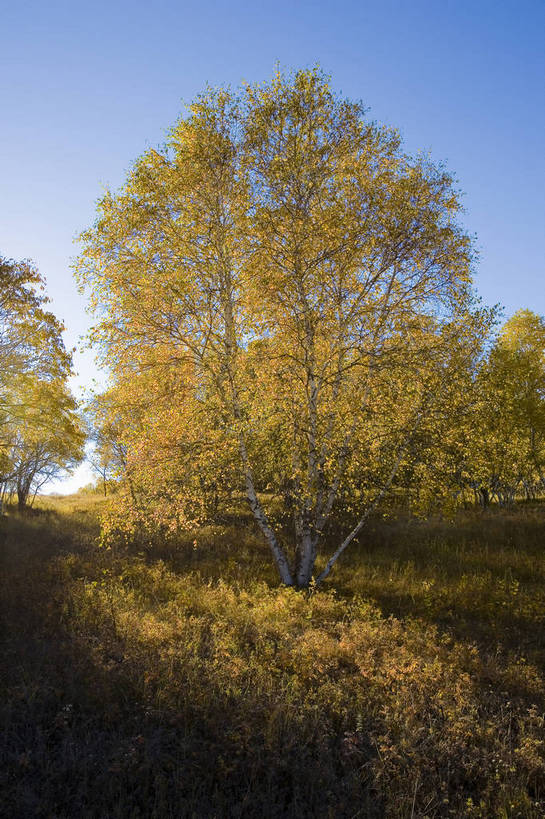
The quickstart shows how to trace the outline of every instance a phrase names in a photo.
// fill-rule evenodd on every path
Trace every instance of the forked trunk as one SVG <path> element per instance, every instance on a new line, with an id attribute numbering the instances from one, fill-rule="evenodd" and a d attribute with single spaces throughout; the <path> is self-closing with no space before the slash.
<path id="1" fill-rule="evenodd" d="M 301 539 L 298 545 L 298 555 L 299 559 L 296 576 L 297 584 L 297 588 L 307 588 L 311 581 L 315 562 L 316 554 L 315 542 L 309 526 L 304 526 L 301 532 Z"/>
<path id="2" fill-rule="evenodd" d="M 260 502 L 256 492 L 251 468 L 246 447 L 242 434 L 239 439 L 239 449 L 244 471 L 247 498 L 255 520 L 258 525 L 268 544 L 276 564 L 282 583 L 288 586 L 293 586 L 294 583 L 289 564 L 285 554 L 273 530 L 269 524 L 265 511 Z"/>

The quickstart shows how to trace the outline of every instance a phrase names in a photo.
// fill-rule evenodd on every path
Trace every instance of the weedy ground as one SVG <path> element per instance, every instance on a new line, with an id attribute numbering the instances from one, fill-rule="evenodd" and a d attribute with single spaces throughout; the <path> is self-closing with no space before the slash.
<path id="1" fill-rule="evenodd" d="M 0 815 L 56 819 L 94 817 L 354 817 L 543 817 L 545 813 L 545 505 L 521 506 L 514 512 L 465 513 L 455 522 L 375 522 L 332 574 L 328 587 L 310 596 L 279 588 L 267 554 L 247 519 L 204 529 L 164 552 L 115 554 L 97 546 L 99 498 L 78 496 L 65 499 L 42 499 L 36 513 L 25 518 L 12 513 L 0 520 L 2 572 L 3 664 L 1 672 Z"/>

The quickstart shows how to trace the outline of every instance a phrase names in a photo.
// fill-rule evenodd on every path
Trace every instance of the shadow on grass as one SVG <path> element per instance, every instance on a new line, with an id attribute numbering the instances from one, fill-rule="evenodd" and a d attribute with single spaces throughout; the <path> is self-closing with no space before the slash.
<path id="1" fill-rule="evenodd" d="M 338 563 L 324 588 L 333 589 L 348 600 L 358 595 L 376 602 L 384 616 L 417 617 L 460 639 L 477 643 L 485 652 L 503 651 L 526 655 L 541 668 L 545 670 L 545 505 L 527 504 L 510 511 L 464 512 L 454 522 L 406 520 L 392 521 L 373 521 Z M 190 534 L 176 546 L 155 549 L 144 556 L 151 565 L 159 559 L 179 575 L 196 571 L 206 583 L 222 578 L 242 588 L 257 577 L 274 588 L 279 582 L 267 548 L 250 520 L 206 527 L 195 536 Z M 332 552 L 346 533 L 330 532 L 323 551 L 324 556 Z"/>
<path id="2" fill-rule="evenodd" d="M 385 616 L 392 615 L 399 618 L 416 617 L 435 625 L 459 639 L 476 642 L 482 650 L 490 652 L 502 651 L 525 655 L 545 670 L 545 506 L 536 504 L 509 511 L 498 510 L 483 514 L 465 513 L 452 523 L 441 521 L 412 521 L 374 522 L 339 564 L 330 584 L 342 595 L 362 594 L 376 601 Z"/>
<path id="3" fill-rule="evenodd" d="M 113 609 L 96 607 L 90 597 L 100 581 L 78 577 L 79 566 L 92 559 L 97 577 L 108 572 L 108 555 L 95 551 L 96 523 L 83 513 L 65 517 L 49 513 L 25 518 L 11 516 L 0 521 L 0 545 L 3 567 L 1 595 L 4 664 L 0 680 L 2 733 L 0 763 L 3 800 L 2 815 L 8 817 L 202 817 L 319 817 L 380 816 L 383 812 L 370 784 L 361 773 L 361 753 L 357 764 L 342 752 L 342 732 L 332 732 L 333 717 L 285 708 L 280 690 L 264 695 L 250 686 L 238 692 L 227 691 L 207 656 L 205 643 L 193 664 L 170 666 L 159 639 L 144 646 L 120 628 Z M 275 728 L 271 731 L 271 714 L 275 715 Z"/>
<path id="4" fill-rule="evenodd" d="M 374 523 L 360 545 L 338 566 L 331 582 L 340 592 L 307 596 L 278 588 L 267 550 L 247 524 L 208 526 L 173 548 L 123 555 L 96 548 L 96 518 L 75 501 L 63 500 L 64 512 L 0 520 L 5 665 L 1 677 L 1 779 L 4 815 L 11 817 L 277 817 L 542 816 L 545 809 L 545 760 L 543 752 L 542 676 L 533 667 L 496 656 L 499 637 L 515 655 L 540 615 L 542 518 L 517 522 L 462 519 L 457 526 Z M 364 598 L 379 600 L 384 614 L 399 613 L 404 620 L 384 619 Z M 429 622 L 464 637 L 459 643 L 443 638 Z M 472 649 L 481 627 L 486 650 Z"/>

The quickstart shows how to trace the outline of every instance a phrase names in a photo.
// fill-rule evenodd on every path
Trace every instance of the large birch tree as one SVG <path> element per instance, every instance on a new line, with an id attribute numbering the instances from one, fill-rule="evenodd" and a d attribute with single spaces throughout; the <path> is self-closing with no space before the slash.
<path id="1" fill-rule="evenodd" d="M 237 464 L 251 513 L 268 544 L 283 584 L 307 587 L 321 559 L 317 583 L 322 581 L 391 487 L 421 423 L 432 413 L 455 372 L 479 355 L 489 315 L 471 308 L 472 242 L 459 223 L 460 201 L 451 175 L 425 158 L 406 156 L 397 133 L 367 120 L 362 104 L 335 97 L 320 70 L 276 75 L 269 84 L 247 87 L 237 94 L 224 90 L 205 92 L 176 125 L 164 150 L 147 152 L 135 165 L 123 189 L 102 199 L 95 225 L 82 235 L 84 246 L 78 265 L 81 284 L 88 287 L 98 321 L 92 335 L 119 391 L 138 408 L 126 426 L 132 443 L 133 479 L 145 476 L 164 432 L 170 462 L 188 477 L 202 469 L 211 452 L 218 464 Z M 264 459 L 274 462 L 271 490 L 284 498 L 293 522 L 292 542 L 280 538 L 258 483 Z M 348 496 L 354 522 L 326 562 L 321 552 L 328 521 Z M 372 482 L 350 497 L 351 477 L 377 465 Z M 183 492 L 169 492 L 170 503 L 183 503 Z M 172 471 L 166 471 L 171 487 L 176 484 Z"/>

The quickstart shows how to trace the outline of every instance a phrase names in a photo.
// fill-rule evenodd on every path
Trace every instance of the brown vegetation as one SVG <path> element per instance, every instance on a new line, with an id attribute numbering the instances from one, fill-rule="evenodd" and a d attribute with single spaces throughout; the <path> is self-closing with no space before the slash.
<path id="1" fill-rule="evenodd" d="M 160 554 L 116 554 L 97 547 L 96 496 L 40 501 L 41 513 L 25 518 L 12 514 L 0 520 L 3 564 L 4 669 L 1 680 L 3 815 L 11 817 L 425 817 L 539 817 L 545 813 L 544 708 L 545 620 L 545 511 L 539 504 L 520 506 L 516 512 L 467 513 L 455 523 L 376 523 L 335 576 L 336 589 L 308 595 L 277 586 L 274 570 L 249 519 L 201 530 L 196 538 Z"/>

